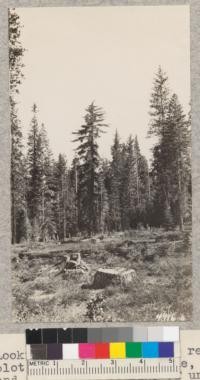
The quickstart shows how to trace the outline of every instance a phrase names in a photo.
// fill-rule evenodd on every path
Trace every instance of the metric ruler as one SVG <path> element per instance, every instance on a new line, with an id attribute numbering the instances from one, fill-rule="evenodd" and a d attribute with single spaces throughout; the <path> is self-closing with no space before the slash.
<path id="1" fill-rule="evenodd" d="M 157 359 L 126 359 L 104 360 L 57 360 L 55 361 L 27 360 L 27 376 L 28 380 L 34 380 L 38 379 L 47 380 L 80 380 L 121 379 L 167 379 L 180 378 L 180 358 L 167 359 L 167 358 Z"/>

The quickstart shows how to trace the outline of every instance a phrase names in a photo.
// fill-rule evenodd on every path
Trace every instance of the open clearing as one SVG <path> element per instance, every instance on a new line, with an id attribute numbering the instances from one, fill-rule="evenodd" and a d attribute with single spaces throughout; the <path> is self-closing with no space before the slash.
<path id="1" fill-rule="evenodd" d="M 158 229 L 151 231 L 130 231 L 117 233 L 111 236 L 106 236 L 102 239 L 97 237 L 83 240 L 78 238 L 70 239 L 63 244 L 52 242 L 47 243 L 23 244 L 13 246 L 12 259 L 12 273 L 13 317 L 14 321 L 41 322 L 51 322 L 55 321 L 74 322 L 101 321 L 111 322 L 134 321 L 164 321 L 187 320 L 191 319 L 192 307 L 192 277 L 191 232 L 167 231 Z M 98 288 L 94 286 L 94 276 L 99 268 L 123 268 L 127 270 L 133 269 L 136 273 L 136 277 L 129 283 L 113 283 Z M 82 259 L 90 270 L 64 270 L 64 259 L 74 252 L 80 252 Z M 100 300 L 98 306 L 98 296 Z"/>

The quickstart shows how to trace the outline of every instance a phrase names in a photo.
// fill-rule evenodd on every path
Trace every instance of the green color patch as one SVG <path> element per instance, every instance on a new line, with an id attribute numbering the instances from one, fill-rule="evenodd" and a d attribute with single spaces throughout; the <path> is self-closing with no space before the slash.
<path id="1" fill-rule="evenodd" d="M 141 358 L 142 356 L 142 343 L 136 342 L 127 342 L 126 345 L 126 358 Z"/>

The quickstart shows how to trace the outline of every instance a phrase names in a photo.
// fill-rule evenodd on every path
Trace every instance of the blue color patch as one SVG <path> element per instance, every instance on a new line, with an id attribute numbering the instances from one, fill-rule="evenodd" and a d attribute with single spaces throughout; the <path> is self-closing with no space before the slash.
<path id="1" fill-rule="evenodd" d="M 159 345 L 159 357 L 162 358 L 170 358 L 174 357 L 174 343 L 172 342 L 160 342 Z"/>
<path id="2" fill-rule="evenodd" d="M 145 358 L 158 358 L 159 356 L 159 346 L 158 342 L 143 342 L 142 345 L 142 357 Z"/>

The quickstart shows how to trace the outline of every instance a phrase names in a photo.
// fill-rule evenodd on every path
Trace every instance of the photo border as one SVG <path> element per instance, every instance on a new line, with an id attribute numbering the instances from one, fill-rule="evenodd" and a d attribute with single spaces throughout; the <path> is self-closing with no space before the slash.
<path id="1" fill-rule="evenodd" d="M 192 178 L 193 200 L 193 234 L 192 245 L 193 267 L 193 320 L 190 322 L 174 322 L 181 327 L 194 328 L 200 326 L 200 304 L 199 300 L 200 288 L 200 278 L 199 274 L 200 262 L 200 218 L 199 214 L 200 206 L 200 131 L 199 127 L 200 113 L 200 4 L 199 0 L 191 0 L 190 2 L 186 0 L 148 0 L 144 1 L 136 0 L 71 0 L 1 0 L 0 7 L 0 250 L 1 254 L 0 265 L 0 333 L 23 332 L 28 323 L 12 323 L 11 304 L 11 256 L 10 258 L 11 246 L 10 199 L 10 155 L 11 149 L 9 103 L 9 77 L 8 54 L 8 8 L 19 7 L 33 7 L 92 6 L 120 6 L 157 5 L 190 5 L 190 23 L 191 30 L 190 34 L 191 74 L 191 93 L 192 115 Z M 75 326 L 85 324 L 61 323 L 29 323 L 28 325 L 32 327 L 53 326 L 64 326 L 68 325 Z M 135 322 L 130 320 L 130 323 L 115 323 L 115 325 L 130 325 Z M 141 321 L 139 325 L 147 325 L 150 323 Z M 108 323 L 92 324 L 95 325 L 107 325 Z"/>

